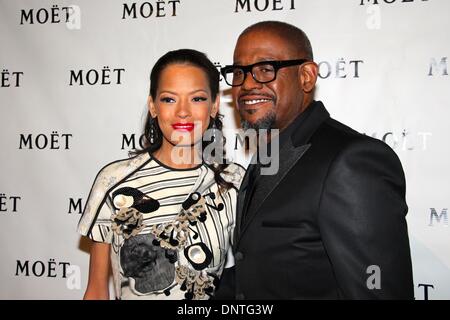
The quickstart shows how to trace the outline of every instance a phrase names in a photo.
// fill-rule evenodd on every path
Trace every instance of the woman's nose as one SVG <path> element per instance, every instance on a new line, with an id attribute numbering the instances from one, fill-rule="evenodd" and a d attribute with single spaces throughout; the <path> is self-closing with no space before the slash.
<path id="1" fill-rule="evenodd" d="M 191 107 L 189 101 L 185 100 L 187 99 L 182 99 L 178 105 L 177 112 L 177 116 L 181 118 L 186 118 L 190 116 L 191 112 Z"/>

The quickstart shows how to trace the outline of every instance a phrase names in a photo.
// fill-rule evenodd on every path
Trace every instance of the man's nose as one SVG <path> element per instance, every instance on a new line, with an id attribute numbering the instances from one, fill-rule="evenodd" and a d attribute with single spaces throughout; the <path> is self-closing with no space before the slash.
<path id="1" fill-rule="evenodd" d="M 242 89 L 248 91 L 257 88 L 261 88 L 262 86 L 262 84 L 256 81 L 253 76 L 252 73 L 253 72 L 248 71 L 245 77 L 243 84 L 241 85 Z"/>

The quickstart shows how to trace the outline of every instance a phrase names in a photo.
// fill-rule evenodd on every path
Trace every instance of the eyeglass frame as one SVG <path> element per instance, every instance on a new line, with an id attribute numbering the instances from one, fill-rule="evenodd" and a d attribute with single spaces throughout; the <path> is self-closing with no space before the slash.
<path id="1" fill-rule="evenodd" d="M 307 62 L 311 62 L 311 60 L 305 59 L 295 59 L 293 60 L 274 60 L 262 61 L 249 65 L 244 66 L 240 65 L 228 65 L 221 68 L 220 72 L 224 78 L 225 82 L 230 86 L 234 87 L 241 86 L 245 81 L 248 73 L 250 72 L 254 80 L 259 83 L 268 83 L 276 80 L 279 69 L 283 68 L 297 65 L 301 65 Z M 273 79 L 269 81 L 260 81 L 256 79 L 254 74 L 252 71 L 254 67 L 259 65 L 263 65 L 267 64 L 271 65 L 274 69 L 275 74 Z M 244 77 L 241 84 L 231 84 L 227 82 L 226 71 L 231 70 L 236 68 L 241 69 L 244 73 Z"/>

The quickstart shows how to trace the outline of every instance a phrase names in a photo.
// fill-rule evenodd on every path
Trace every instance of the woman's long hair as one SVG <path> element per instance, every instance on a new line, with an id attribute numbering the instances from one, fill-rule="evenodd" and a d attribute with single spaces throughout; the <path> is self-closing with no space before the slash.
<path id="1" fill-rule="evenodd" d="M 218 70 L 205 54 L 195 50 L 189 49 L 179 49 L 181 50 L 170 51 L 161 57 L 156 63 L 151 71 L 150 80 L 150 96 L 155 100 L 161 74 L 164 69 L 170 65 L 177 64 L 183 64 L 195 66 L 203 70 L 208 80 L 211 93 L 212 101 L 215 101 L 219 92 L 219 84 L 220 76 Z M 225 159 L 225 153 L 224 149 L 225 141 L 222 132 L 223 125 L 222 120 L 222 116 L 218 113 L 215 118 L 211 117 L 207 130 L 214 129 L 218 134 L 210 141 L 206 141 L 202 139 L 202 156 L 206 147 L 213 143 L 222 143 L 221 148 L 214 148 L 213 156 L 222 160 L 218 162 L 212 162 L 204 161 L 207 166 L 214 172 L 214 176 L 217 183 L 222 189 L 228 189 L 234 186 L 222 178 L 221 174 L 228 165 Z M 129 155 L 134 156 L 139 154 L 148 153 L 152 154 L 161 147 L 163 140 L 163 135 L 159 125 L 157 118 L 152 118 L 148 111 L 144 127 L 143 142 L 143 148 L 130 151 Z M 223 154 L 214 154 L 218 150 Z M 216 138 L 219 137 L 220 141 Z"/>

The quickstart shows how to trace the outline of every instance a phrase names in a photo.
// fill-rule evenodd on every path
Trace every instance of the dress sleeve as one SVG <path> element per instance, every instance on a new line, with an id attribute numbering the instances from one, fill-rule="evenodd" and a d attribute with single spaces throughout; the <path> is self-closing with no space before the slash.
<path id="1" fill-rule="evenodd" d="M 97 176 L 92 187 L 85 205 L 82 216 L 78 224 L 77 230 L 81 235 L 89 237 L 92 240 L 98 242 L 111 243 L 112 239 L 111 222 L 112 222 L 111 217 L 114 212 L 113 206 L 110 198 L 108 194 L 108 187 L 111 183 L 111 176 L 108 176 L 107 170 L 102 169 Z"/>

